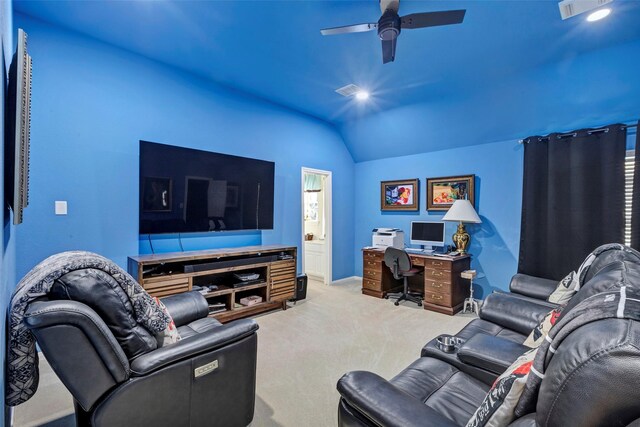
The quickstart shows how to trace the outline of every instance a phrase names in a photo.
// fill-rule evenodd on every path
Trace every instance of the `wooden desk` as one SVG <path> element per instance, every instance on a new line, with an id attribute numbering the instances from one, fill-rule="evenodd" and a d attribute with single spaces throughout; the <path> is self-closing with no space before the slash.
<path id="1" fill-rule="evenodd" d="M 469 269 L 471 257 L 467 255 L 452 257 L 441 257 L 418 254 L 409 254 L 413 265 L 424 267 L 424 275 L 411 277 L 409 283 L 411 287 L 418 287 L 424 294 L 423 307 L 427 310 L 453 315 L 461 310 L 464 300 L 468 293 L 469 281 L 460 277 L 460 272 Z M 391 270 L 383 263 L 384 251 L 380 249 L 363 249 L 363 281 L 362 294 L 382 298 L 387 294 L 402 288 L 402 281 L 394 279 Z"/>

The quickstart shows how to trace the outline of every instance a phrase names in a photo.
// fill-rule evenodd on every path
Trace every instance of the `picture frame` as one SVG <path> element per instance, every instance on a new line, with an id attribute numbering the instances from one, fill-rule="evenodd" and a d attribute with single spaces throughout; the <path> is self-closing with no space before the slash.
<path id="1" fill-rule="evenodd" d="M 446 211 L 452 206 L 455 200 L 462 199 L 468 199 L 475 209 L 475 175 L 467 175 L 463 176 L 459 176 L 432 178 L 427 178 L 427 210 Z"/>
<path id="2" fill-rule="evenodd" d="M 381 211 L 414 211 L 419 210 L 419 178 L 411 179 L 388 181 L 381 181 Z"/>
<path id="3" fill-rule="evenodd" d="M 172 179 L 163 177 L 145 177 L 143 183 L 143 188 L 142 209 L 146 212 L 172 212 Z"/>

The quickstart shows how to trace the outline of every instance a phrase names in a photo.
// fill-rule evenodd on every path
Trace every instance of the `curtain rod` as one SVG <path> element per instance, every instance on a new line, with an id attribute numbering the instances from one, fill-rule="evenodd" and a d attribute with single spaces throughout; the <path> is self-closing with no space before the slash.
<path id="1" fill-rule="evenodd" d="M 588 133 L 590 134 L 602 132 L 608 132 L 610 126 L 603 126 L 605 127 L 596 128 L 589 130 Z M 574 137 L 578 134 L 575 132 L 571 132 L 567 133 L 559 133 L 557 137 L 560 139 L 567 137 Z M 622 125 L 621 128 L 624 129 L 636 128 L 639 126 L 636 124 L 632 124 L 630 125 Z M 527 138 L 518 140 L 518 144 L 524 144 Z M 549 138 L 548 136 L 539 138 L 542 139 Z"/>

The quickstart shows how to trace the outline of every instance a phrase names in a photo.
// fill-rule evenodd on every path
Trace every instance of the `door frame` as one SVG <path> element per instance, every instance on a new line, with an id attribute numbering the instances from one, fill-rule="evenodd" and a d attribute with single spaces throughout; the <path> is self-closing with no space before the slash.
<path id="1" fill-rule="evenodd" d="M 301 167 L 301 182 L 300 193 L 301 199 L 300 203 L 301 211 L 300 215 L 301 221 L 301 260 L 302 272 L 305 273 L 304 248 L 305 239 L 304 220 L 304 177 L 306 173 L 322 175 L 325 176 L 324 207 L 324 213 L 323 217 L 325 222 L 325 259 L 324 284 L 328 285 L 333 283 L 332 274 L 332 255 L 333 253 L 332 240 L 332 172 L 330 171 L 305 167 Z"/>

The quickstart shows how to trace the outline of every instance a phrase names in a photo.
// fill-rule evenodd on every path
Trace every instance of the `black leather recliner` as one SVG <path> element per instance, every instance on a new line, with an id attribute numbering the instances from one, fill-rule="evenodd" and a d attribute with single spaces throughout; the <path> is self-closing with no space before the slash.
<path id="1" fill-rule="evenodd" d="M 447 359 L 446 353 L 440 352 L 440 357 L 434 352 L 415 361 L 395 377 L 388 381 L 370 372 L 357 371 L 346 374 L 337 384 L 341 397 L 338 413 L 340 426 L 464 426 L 482 401 L 498 374 L 527 349 L 513 339 L 514 334 L 501 337 L 478 333 L 471 335 L 462 348 L 471 343 L 466 359 L 460 360 L 460 350 Z M 514 420 L 511 426 L 593 426 L 626 425 L 640 418 L 640 390 L 637 386 L 640 381 L 640 323 L 626 319 L 607 319 L 590 323 L 576 330 L 560 345 L 546 370 L 538 396 L 536 412 Z M 584 285 L 563 310 L 561 317 L 582 301 L 596 294 L 625 285 L 638 289 L 640 285 L 640 262 L 636 252 L 611 252 L 596 260 L 586 276 Z M 511 308 L 504 314 L 503 323 L 512 320 L 522 299 L 511 296 Z M 510 352 L 491 341 L 495 339 L 512 346 Z M 502 309 L 509 307 L 507 300 L 502 299 Z M 501 352 L 512 360 L 501 360 Z M 495 306 L 495 317 L 502 310 Z M 508 326 L 518 327 L 518 320 Z"/>
<path id="2" fill-rule="evenodd" d="M 109 276 L 88 269 L 70 273 L 57 280 L 47 298 L 31 302 L 25 314 L 25 323 L 35 336 L 42 351 L 55 372 L 74 398 L 77 426 L 94 426 L 246 426 L 253 420 L 255 397 L 257 338 L 258 325 L 252 320 L 240 320 L 223 325 L 208 316 L 208 303 L 198 292 L 191 292 L 164 298 L 163 302 L 174 319 L 183 340 L 158 348 L 156 339 L 132 319 L 129 302 L 110 281 Z"/>
<path id="3" fill-rule="evenodd" d="M 473 320 L 454 336 L 465 341 L 460 350 L 453 353 L 442 352 L 438 347 L 435 339 L 427 343 L 421 350 L 421 357 L 432 357 L 442 360 L 467 373 L 486 382 L 491 382 L 509 367 L 512 362 L 528 348 L 522 344 L 530 333 L 551 310 L 558 306 L 546 300 L 558 284 L 554 281 L 516 273 L 512 279 L 510 285 L 510 292 L 497 291 L 487 296 L 480 309 L 479 317 Z M 584 285 L 567 305 L 564 311 L 568 311 L 584 297 L 607 290 L 607 286 L 615 285 L 602 280 L 596 281 L 590 280 L 605 270 L 623 265 L 640 265 L 640 254 L 631 248 L 606 250 L 593 261 L 584 278 Z"/>

